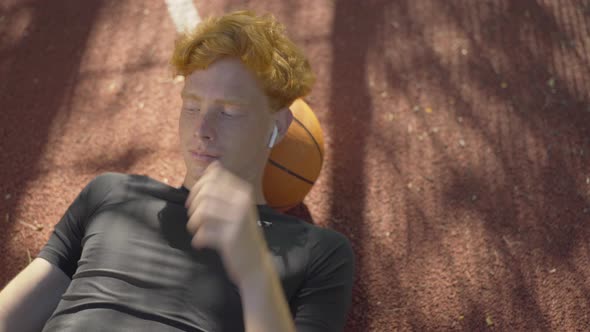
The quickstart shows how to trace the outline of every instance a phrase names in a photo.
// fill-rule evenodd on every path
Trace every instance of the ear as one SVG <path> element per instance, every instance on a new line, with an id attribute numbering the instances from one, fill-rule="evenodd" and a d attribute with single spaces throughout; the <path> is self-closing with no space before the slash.
<path id="1" fill-rule="evenodd" d="M 278 137 L 276 143 L 280 142 L 287 133 L 288 129 L 292 122 L 294 117 L 292 111 L 287 107 L 281 109 L 275 113 L 275 123 L 278 129 Z"/>

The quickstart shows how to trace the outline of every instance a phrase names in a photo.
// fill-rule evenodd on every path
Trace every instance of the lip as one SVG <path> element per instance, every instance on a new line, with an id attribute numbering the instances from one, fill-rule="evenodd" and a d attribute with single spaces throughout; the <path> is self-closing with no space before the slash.
<path id="1" fill-rule="evenodd" d="M 219 156 L 212 155 L 204 153 L 200 153 L 195 151 L 189 151 L 192 157 L 198 160 L 202 161 L 209 162 L 219 159 Z"/>

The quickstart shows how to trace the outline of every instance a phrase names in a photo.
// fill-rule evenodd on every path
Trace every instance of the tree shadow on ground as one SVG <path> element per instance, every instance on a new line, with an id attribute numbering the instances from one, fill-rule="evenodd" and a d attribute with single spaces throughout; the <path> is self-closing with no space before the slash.
<path id="1" fill-rule="evenodd" d="M 349 236 L 356 256 L 355 279 L 351 312 L 348 317 L 347 328 L 366 332 L 370 318 L 366 311 L 369 305 L 367 289 L 371 286 L 362 278 L 368 253 L 363 248 L 367 233 L 367 228 L 364 222 L 365 207 L 364 203 L 365 199 L 363 190 L 366 186 L 365 162 L 367 138 L 373 115 L 373 103 L 370 94 L 366 70 L 368 50 L 381 46 L 376 39 L 386 20 L 383 9 L 389 1 L 358 2 L 354 1 L 336 1 L 333 15 L 332 38 L 332 57 L 331 80 L 328 121 L 325 125 L 333 135 L 335 141 L 330 158 L 335 161 L 331 165 L 332 191 L 335 195 L 331 202 L 329 223 L 331 227 Z M 345 220 L 346 222 L 334 223 L 333 220 Z"/>
<path id="2" fill-rule="evenodd" d="M 15 221 L 14 212 L 24 192 L 22 188 L 39 177 L 39 162 L 43 154 L 53 119 L 57 114 L 72 111 L 61 107 L 70 98 L 77 79 L 78 71 L 88 38 L 102 4 L 100 0 L 90 0 L 82 2 L 36 0 L 9 7 L 2 13 L 3 24 L 11 28 L 24 25 L 24 29 L 4 30 L 4 41 L 13 40 L 0 46 L 0 75 L 3 79 L 0 85 L 0 103 L 2 107 L 2 129 L 0 137 L 2 157 L 0 161 L 0 177 L 1 193 L 10 192 L 13 197 L 9 200 L 0 200 L 0 210 L 6 211 L 9 220 L 2 218 L 2 232 L 0 236 L 0 251 L 5 252 L 11 230 Z M 4 276 L 0 283 L 5 284 L 10 276 Z"/>
<path id="3" fill-rule="evenodd" d="M 436 163 L 442 189 L 439 204 L 449 211 L 473 211 L 482 222 L 490 250 L 497 252 L 507 274 L 494 285 L 499 291 L 505 286 L 508 292 L 494 295 L 506 304 L 504 328 L 515 327 L 508 321 L 513 317 L 523 329 L 547 329 L 558 322 L 548 320 L 546 299 L 555 296 L 565 298 L 567 292 L 554 288 L 545 288 L 545 294 L 539 293 L 540 285 L 535 279 L 548 277 L 555 270 L 570 274 L 566 279 L 569 288 L 580 290 L 575 301 L 581 310 L 569 313 L 577 318 L 569 323 L 581 327 L 590 323 L 583 313 L 590 305 L 590 298 L 583 271 L 576 267 L 574 254 L 590 237 L 590 226 L 585 221 L 590 214 L 590 201 L 581 184 L 588 169 L 590 135 L 589 60 L 581 51 L 587 42 L 582 36 L 584 24 L 579 17 L 589 16 L 571 5 L 550 9 L 534 1 L 500 3 L 490 2 L 458 5 L 450 2 L 435 2 L 421 8 L 408 1 L 397 1 L 395 5 L 395 17 L 390 19 L 400 28 L 390 29 L 396 40 L 395 46 L 407 51 L 402 58 L 386 59 L 391 92 L 407 101 L 408 106 L 423 104 L 415 114 L 420 129 L 429 131 L 427 138 L 438 156 Z M 480 151 L 459 152 L 430 131 L 432 125 L 424 114 L 423 90 L 430 92 L 427 97 L 437 101 L 435 109 L 445 113 L 446 118 L 461 119 L 456 132 L 467 142 L 479 141 Z M 466 330 L 484 328 L 481 318 L 466 317 Z M 395 136 L 383 134 L 384 146 L 397 145 Z M 435 34 L 442 31 L 446 34 L 446 43 L 461 40 L 456 46 L 446 45 Z M 432 320 L 424 328 L 435 329 L 437 322 Z M 470 294 L 466 301 L 485 301 Z M 400 162 L 396 152 L 391 152 L 392 162 Z M 445 54 L 448 48 L 464 57 Z M 574 29 L 564 27 L 564 22 L 571 22 Z M 482 261 L 482 272 L 487 268 Z M 431 234 L 429 238 L 441 241 Z"/>

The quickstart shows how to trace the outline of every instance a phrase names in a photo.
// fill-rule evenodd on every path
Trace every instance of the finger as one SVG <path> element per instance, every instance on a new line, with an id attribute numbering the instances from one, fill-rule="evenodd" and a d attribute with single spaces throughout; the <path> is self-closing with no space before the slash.
<path id="1" fill-rule="evenodd" d="M 189 206 L 194 198 L 201 190 L 204 185 L 209 182 L 214 180 L 209 179 L 215 178 L 217 174 L 221 168 L 221 165 L 219 161 L 215 160 L 206 168 L 203 174 L 191 188 L 185 202 L 185 207 Z"/>
<path id="2" fill-rule="evenodd" d="M 216 225 L 221 225 L 222 221 L 217 217 L 223 213 L 222 209 L 226 206 L 225 201 L 223 198 L 211 196 L 203 193 L 195 198 L 195 204 L 191 206 L 189 211 L 195 210 L 189 214 L 189 219 L 187 223 L 187 230 L 190 234 L 194 234 L 203 223 L 208 222 L 212 223 Z"/>
<path id="3" fill-rule="evenodd" d="M 218 201 L 224 201 L 224 197 L 219 196 L 216 191 L 209 189 L 209 184 L 204 184 L 202 188 L 194 195 L 192 199 L 188 204 L 187 210 L 187 214 L 189 217 L 193 215 L 198 207 L 204 204 L 203 202 L 205 202 L 209 200 L 215 204 L 210 206 L 208 209 L 210 209 L 218 206 Z"/>
<path id="4" fill-rule="evenodd" d="M 195 211 L 193 213 L 189 214 L 189 219 L 186 225 L 186 228 L 189 233 L 189 234 L 194 235 L 200 227 L 204 220 L 205 220 L 204 216 L 202 212 L 206 205 L 202 204 L 200 206 L 196 207 Z"/>
<path id="5" fill-rule="evenodd" d="M 218 240 L 220 232 L 218 228 L 219 227 L 215 227 L 214 223 L 204 223 L 198 230 L 193 237 L 191 241 L 191 245 L 195 248 L 201 248 L 205 247 L 216 248 L 219 246 L 219 240 Z"/>
<path id="6" fill-rule="evenodd" d="M 204 182 L 204 176 L 200 176 L 202 177 L 190 188 L 189 193 L 185 201 L 184 207 L 188 209 L 192 203 L 192 202 L 194 198 L 198 193 Z"/>
<path id="7" fill-rule="evenodd" d="M 207 196 L 207 192 L 201 192 L 193 194 L 191 199 L 187 199 L 185 206 L 187 210 L 187 216 L 191 216 L 194 215 L 197 208 L 199 206 L 202 204 L 203 198 Z"/>
<path id="8" fill-rule="evenodd" d="M 205 168 L 205 173 L 210 172 L 214 170 L 222 168 L 223 166 L 220 160 L 218 159 L 213 161 L 207 166 L 206 170 Z"/>
<path id="9" fill-rule="evenodd" d="M 210 180 L 212 174 L 205 174 L 198 180 L 192 188 L 185 202 L 185 208 L 189 209 L 188 214 L 192 214 L 191 207 L 194 211 L 194 207 L 198 206 L 198 202 L 200 201 L 199 196 L 203 196 L 203 192 L 208 193 L 210 191 L 206 188 L 209 183 L 217 182 L 214 180 Z"/>

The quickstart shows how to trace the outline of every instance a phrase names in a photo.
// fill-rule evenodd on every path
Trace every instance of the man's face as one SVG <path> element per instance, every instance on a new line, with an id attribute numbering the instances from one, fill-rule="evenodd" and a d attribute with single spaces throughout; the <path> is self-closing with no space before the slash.
<path id="1" fill-rule="evenodd" d="M 193 180 L 197 180 L 209 164 L 218 158 L 225 167 L 248 180 L 255 180 L 257 175 L 265 164 L 268 154 L 267 144 L 269 135 L 272 131 L 274 120 L 273 114 L 269 110 L 268 100 L 254 74 L 247 69 L 238 58 L 223 58 L 211 64 L 206 70 L 198 70 L 186 77 L 182 94 L 182 107 L 179 122 L 179 131 L 182 154 L 187 167 L 187 177 Z"/>

